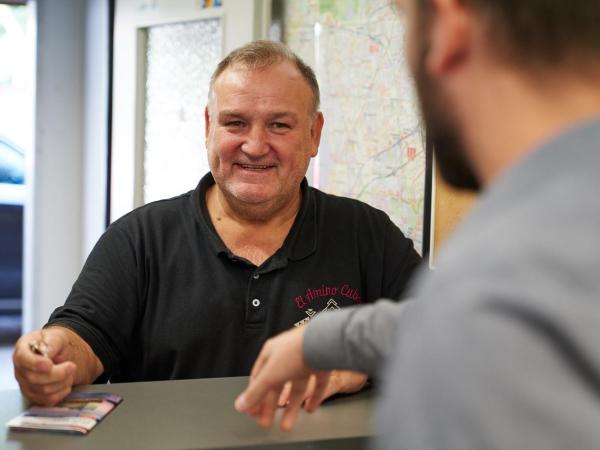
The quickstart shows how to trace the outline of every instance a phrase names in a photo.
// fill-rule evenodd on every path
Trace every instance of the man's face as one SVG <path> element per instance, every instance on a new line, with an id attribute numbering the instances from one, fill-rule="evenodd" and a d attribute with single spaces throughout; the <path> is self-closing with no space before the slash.
<path id="1" fill-rule="evenodd" d="M 407 50 L 412 72 L 414 76 L 419 99 L 428 137 L 433 145 L 433 149 L 440 172 L 445 181 L 454 187 L 473 190 L 479 190 L 480 184 L 466 156 L 461 127 L 451 107 L 451 103 L 442 82 L 431 77 L 426 66 L 427 57 L 429 52 L 429 39 L 431 23 L 431 17 L 426 16 L 431 12 L 426 12 L 421 0 L 398 0 L 401 8 L 404 12 L 408 20 L 408 27 Z"/>
<path id="2" fill-rule="evenodd" d="M 247 206 L 283 207 L 299 193 L 299 186 L 307 170 L 310 158 L 317 154 L 323 122 L 322 114 L 312 112 L 312 92 L 308 84 L 291 62 L 284 62 L 263 69 L 249 70 L 239 65 L 227 68 L 216 80 L 213 87 L 213 95 L 207 108 L 206 141 L 210 168 L 218 186 L 228 200 Z"/>

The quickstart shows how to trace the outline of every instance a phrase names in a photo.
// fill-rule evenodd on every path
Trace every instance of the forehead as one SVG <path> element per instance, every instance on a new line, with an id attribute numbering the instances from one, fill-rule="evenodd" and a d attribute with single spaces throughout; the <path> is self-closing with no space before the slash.
<path id="1" fill-rule="evenodd" d="M 309 108 L 312 103 L 312 92 L 307 82 L 293 63 L 286 61 L 263 68 L 251 69 L 239 64 L 234 64 L 221 73 L 214 83 L 214 97 L 219 108 L 236 104 L 253 104 L 257 106 L 269 104 L 277 105 L 278 107 L 285 106 L 292 109 L 301 108 Z"/>

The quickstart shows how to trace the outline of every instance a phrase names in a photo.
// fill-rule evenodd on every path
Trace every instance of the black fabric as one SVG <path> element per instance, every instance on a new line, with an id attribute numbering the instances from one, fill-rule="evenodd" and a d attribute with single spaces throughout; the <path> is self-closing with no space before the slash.
<path id="1" fill-rule="evenodd" d="M 381 297 L 399 298 L 420 259 L 412 244 L 383 212 L 358 201 L 326 194 L 302 182 L 303 199 L 299 213 L 283 246 L 259 267 L 231 253 L 216 233 L 209 218 L 204 199 L 206 191 L 215 181 L 208 173 L 195 190 L 171 199 L 158 201 L 136 209 L 112 224 L 93 249 L 65 304 L 52 314 L 48 324 L 62 324 L 74 330 L 87 341 L 105 366 L 103 379 L 119 382 L 247 375 L 265 339 L 308 320 L 324 310 L 374 301 Z"/>

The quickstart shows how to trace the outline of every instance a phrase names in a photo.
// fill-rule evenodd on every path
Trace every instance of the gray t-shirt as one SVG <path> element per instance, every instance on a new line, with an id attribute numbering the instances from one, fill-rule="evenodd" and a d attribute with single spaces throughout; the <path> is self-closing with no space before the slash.
<path id="1" fill-rule="evenodd" d="M 497 180 L 481 197 L 478 204 L 440 254 L 435 272 L 419 278 L 411 294 L 416 300 L 398 305 L 385 303 L 323 316 L 309 325 L 304 344 L 307 360 L 317 368 L 345 367 L 375 373 L 383 370 L 386 377 L 378 413 L 378 448 L 424 450 L 540 449 L 591 449 L 600 447 L 600 224 L 600 119 L 579 125 L 536 150 Z"/>

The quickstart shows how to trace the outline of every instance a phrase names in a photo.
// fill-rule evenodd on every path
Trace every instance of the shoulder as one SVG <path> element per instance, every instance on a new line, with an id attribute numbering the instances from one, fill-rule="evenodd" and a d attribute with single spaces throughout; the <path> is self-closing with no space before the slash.
<path id="1" fill-rule="evenodd" d="M 183 214 L 190 214 L 193 208 L 189 208 L 193 191 L 188 192 L 171 198 L 155 201 L 139 207 L 124 215 L 111 224 L 111 228 L 124 230 L 152 224 L 159 225 L 175 221 Z"/>
<path id="2" fill-rule="evenodd" d="M 320 215 L 330 218 L 334 217 L 338 220 L 344 221 L 351 220 L 358 220 L 360 224 L 366 224 L 383 226 L 387 226 L 392 223 L 387 213 L 364 202 L 356 199 L 326 193 L 310 186 L 309 191 L 314 197 L 317 209 Z"/>
<path id="3" fill-rule="evenodd" d="M 414 246 L 411 240 L 405 234 L 390 218 L 387 213 L 362 201 L 346 197 L 328 194 L 314 188 L 309 188 L 315 200 L 317 226 L 321 232 L 321 236 L 335 236 L 336 242 L 345 238 L 352 242 L 358 240 L 360 246 L 370 253 L 378 254 L 388 251 L 404 255 L 413 254 Z"/>

